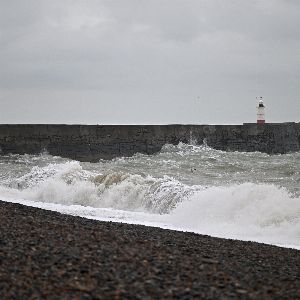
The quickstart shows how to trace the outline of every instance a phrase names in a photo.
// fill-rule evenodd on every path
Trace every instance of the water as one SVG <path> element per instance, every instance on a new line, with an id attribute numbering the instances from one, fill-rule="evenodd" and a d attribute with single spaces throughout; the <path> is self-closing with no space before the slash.
<path id="1" fill-rule="evenodd" d="M 205 234 L 220 237 L 256 241 L 300 249 L 300 153 L 270 156 L 262 153 L 225 152 L 212 149 L 206 146 L 180 144 L 177 146 L 167 145 L 157 154 L 149 156 L 138 154 L 130 158 L 120 158 L 109 161 L 101 161 L 97 163 L 83 163 L 45 154 L 37 155 L 10 155 L 0 157 L 0 199 L 100 220 L 142 224 Z"/>

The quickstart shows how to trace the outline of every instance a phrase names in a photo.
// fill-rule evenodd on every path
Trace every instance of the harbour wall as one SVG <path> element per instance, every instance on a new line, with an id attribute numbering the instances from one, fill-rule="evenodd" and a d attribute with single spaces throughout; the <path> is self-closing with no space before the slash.
<path id="1" fill-rule="evenodd" d="M 56 125 L 38 124 L 0 125 L 0 155 L 13 154 L 37 154 L 45 151 L 50 154 L 82 161 L 96 161 L 100 159 L 110 159 L 122 156 L 131 156 L 136 153 L 155 154 L 166 144 L 191 143 L 200 144 L 204 143 L 213 148 L 226 151 L 259 151 L 274 154 L 300 151 L 300 123 L 273 123 L 261 125 L 249 123 L 241 125 L 138 125 Z"/>

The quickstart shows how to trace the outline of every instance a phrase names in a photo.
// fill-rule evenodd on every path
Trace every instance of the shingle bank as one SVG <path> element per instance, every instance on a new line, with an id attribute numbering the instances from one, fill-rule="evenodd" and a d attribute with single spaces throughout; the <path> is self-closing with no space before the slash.
<path id="1" fill-rule="evenodd" d="M 138 152 L 142 153 L 151 154 L 158 152 L 165 143 L 176 144 L 180 142 L 187 143 L 191 141 L 201 144 L 205 142 L 210 146 L 216 149 L 228 151 L 258 151 L 273 154 L 300 151 L 300 123 L 271 123 L 262 125 L 252 124 L 240 125 L 125 125 L 54 125 L 40 124 L 0 125 L 0 154 L 4 155 L 9 153 L 20 154 L 35 154 L 45 151 L 51 154 L 83 161 L 96 161 L 100 159 L 109 159 L 120 156 L 130 156 Z"/>

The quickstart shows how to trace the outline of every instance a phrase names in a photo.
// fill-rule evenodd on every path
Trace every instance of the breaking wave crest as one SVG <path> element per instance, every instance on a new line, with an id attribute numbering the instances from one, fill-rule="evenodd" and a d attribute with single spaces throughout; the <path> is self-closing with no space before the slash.
<path id="1" fill-rule="evenodd" d="M 191 187 L 181 183 L 173 178 L 166 176 L 159 178 L 119 172 L 114 172 L 106 174 L 97 174 L 83 170 L 79 162 L 68 162 L 64 164 L 51 164 L 41 168 L 37 166 L 32 168 L 31 172 L 7 184 L 10 189 L 6 188 L 2 188 L 2 194 L 5 193 L 7 197 L 17 197 L 30 200 L 51 203 L 57 203 L 67 205 L 76 205 L 120 209 L 134 211 L 142 211 L 162 214 L 170 212 L 179 202 L 183 201 L 201 187 Z"/>
<path id="2" fill-rule="evenodd" d="M 300 230 L 299 153 L 280 156 L 271 156 L 259 153 L 230 153 L 219 151 L 203 146 L 187 145 L 181 144 L 177 146 L 166 145 L 158 155 L 148 156 L 140 154 L 130 158 L 123 158 L 91 164 L 57 158 L 38 156 L 12 157 L 0 162 L 2 168 L 0 173 L 0 199 L 8 201 L 17 201 L 63 212 L 92 218 L 144 224 L 189 231 L 221 237 L 251 240 L 283 245 L 292 245 L 300 248 Z"/>

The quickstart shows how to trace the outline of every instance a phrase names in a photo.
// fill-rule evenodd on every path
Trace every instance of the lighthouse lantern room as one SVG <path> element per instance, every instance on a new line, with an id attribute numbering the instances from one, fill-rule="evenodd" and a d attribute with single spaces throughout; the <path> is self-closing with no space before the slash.
<path id="1" fill-rule="evenodd" d="M 265 124 L 265 108 L 262 97 L 259 97 L 259 101 L 257 109 L 257 124 Z"/>

